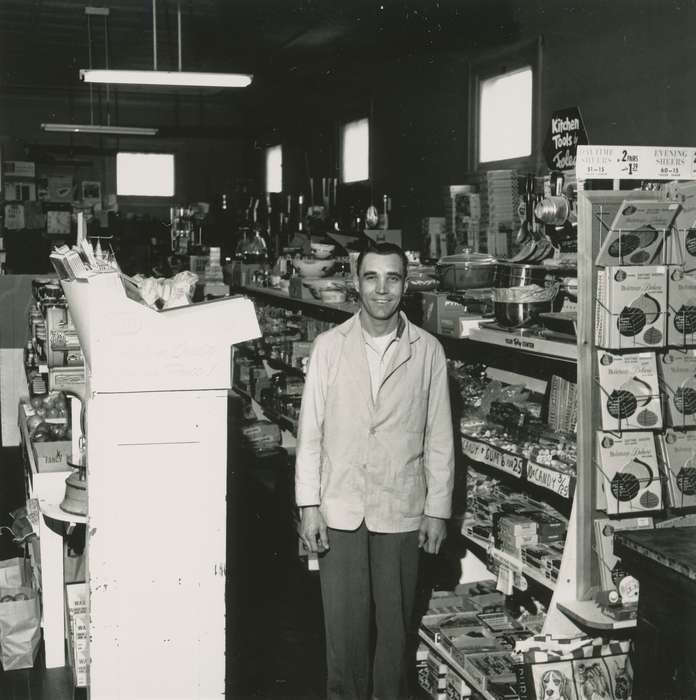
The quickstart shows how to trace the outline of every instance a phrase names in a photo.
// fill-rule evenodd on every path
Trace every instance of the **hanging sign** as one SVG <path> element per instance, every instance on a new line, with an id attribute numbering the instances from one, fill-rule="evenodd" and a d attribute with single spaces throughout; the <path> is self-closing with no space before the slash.
<path id="1" fill-rule="evenodd" d="M 576 169 L 577 179 L 636 179 L 640 180 L 661 179 L 696 179 L 696 147 L 682 147 L 612 146 L 586 146 L 578 146 Z"/>
<path id="2" fill-rule="evenodd" d="M 588 138 L 578 107 L 570 107 L 553 112 L 543 147 L 543 151 L 548 167 L 552 170 L 562 171 L 575 169 L 576 165 L 577 146 L 588 144 Z"/>

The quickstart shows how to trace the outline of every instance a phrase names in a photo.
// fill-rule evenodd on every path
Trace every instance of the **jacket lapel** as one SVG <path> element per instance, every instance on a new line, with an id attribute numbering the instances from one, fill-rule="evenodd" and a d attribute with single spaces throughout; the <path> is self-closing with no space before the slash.
<path id="1" fill-rule="evenodd" d="M 370 386 L 370 376 L 362 333 L 358 315 L 352 317 L 352 323 L 346 324 L 345 333 L 345 362 L 348 373 L 347 377 L 354 387 L 357 394 L 359 394 L 360 402 L 366 402 L 370 409 L 374 408 Z"/>
<path id="2" fill-rule="evenodd" d="M 399 320 L 399 329 L 397 332 L 398 339 L 396 349 L 384 374 L 380 388 L 384 383 L 398 368 L 409 360 L 412 353 L 411 344 L 419 337 L 416 330 L 407 320 L 402 313 Z"/>

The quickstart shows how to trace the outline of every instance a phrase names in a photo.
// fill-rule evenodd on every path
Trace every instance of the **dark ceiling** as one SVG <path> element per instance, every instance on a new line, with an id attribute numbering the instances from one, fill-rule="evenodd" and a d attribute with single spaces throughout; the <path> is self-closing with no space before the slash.
<path id="1" fill-rule="evenodd" d="M 324 73 L 416 52 L 462 49 L 508 40 L 512 31 L 511 10 L 513 0 L 180 0 L 155 0 L 158 70 L 177 70 L 178 59 L 177 7 L 181 12 L 182 70 L 201 70 L 215 72 L 238 71 L 254 73 L 256 85 L 273 86 L 295 75 L 305 76 L 320 70 Z M 153 69 L 153 0 L 115 0 L 89 3 L 72 0 L 0 0 L 0 87 L 1 91 L 71 90 L 79 86 L 78 70 L 89 66 L 91 44 L 92 66 L 131 69 Z M 109 8 L 108 17 L 88 15 L 86 6 Z"/>

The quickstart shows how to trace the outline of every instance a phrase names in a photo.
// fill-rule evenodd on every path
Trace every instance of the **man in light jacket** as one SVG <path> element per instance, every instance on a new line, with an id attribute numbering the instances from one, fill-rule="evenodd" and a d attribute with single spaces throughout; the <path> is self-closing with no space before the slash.
<path id="1" fill-rule="evenodd" d="M 436 555 L 446 534 L 446 519 L 450 517 L 454 464 L 453 440 L 445 354 L 436 338 L 410 323 L 399 307 L 406 284 L 407 259 L 400 247 L 390 244 L 380 244 L 359 256 L 355 281 L 361 299 L 361 310 L 350 319 L 317 337 L 312 348 L 301 406 L 296 464 L 296 501 L 301 510 L 300 535 L 309 551 L 321 553 L 320 574 L 327 647 L 327 699 L 366 700 L 371 689 L 374 700 L 391 700 L 404 697 L 406 670 L 405 647 L 414 605 L 419 548 Z M 370 658 L 370 609 L 374 600 L 377 639 L 374 658 Z"/>

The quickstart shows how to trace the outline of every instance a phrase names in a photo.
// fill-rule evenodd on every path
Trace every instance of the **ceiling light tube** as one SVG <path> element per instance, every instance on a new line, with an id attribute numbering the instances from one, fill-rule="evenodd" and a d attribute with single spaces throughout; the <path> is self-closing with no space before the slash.
<path id="1" fill-rule="evenodd" d="M 178 71 L 130 70 L 80 69 L 80 79 L 85 82 L 96 83 L 188 87 L 216 87 L 225 88 L 246 87 L 251 84 L 253 76 L 248 74 L 232 73 L 213 73 Z"/>
<path id="2" fill-rule="evenodd" d="M 90 133 L 108 135 L 151 136 L 156 136 L 159 130 L 157 128 L 145 127 L 134 127 L 110 125 L 76 124 L 56 123 L 41 123 L 42 131 L 51 132 Z"/>

